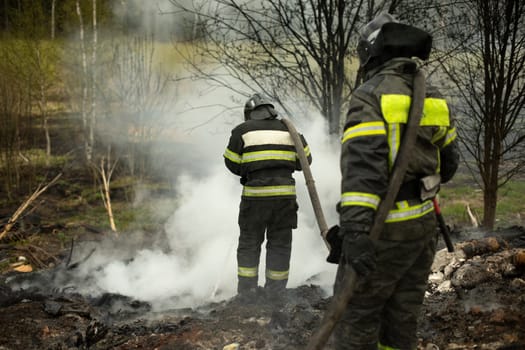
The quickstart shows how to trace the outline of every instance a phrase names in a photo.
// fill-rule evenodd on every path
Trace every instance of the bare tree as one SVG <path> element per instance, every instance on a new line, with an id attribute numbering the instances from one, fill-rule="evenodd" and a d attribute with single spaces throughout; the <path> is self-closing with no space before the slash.
<path id="1" fill-rule="evenodd" d="M 36 37 L 28 37 L 18 41 L 16 45 L 6 44 L 9 49 L 4 53 L 5 67 L 15 78 L 12 85 L 15 92 L 16 90 L 15 85 L 23 90 L 29 97 L 28 103 L 32 104 L 35 103 L 40 115 L 46 142 L 46 164 L 49 164 L 51 152 L 51 138 L 48 125 L 49 119 L 48 95 L 56 80 L 55 64 L 57 48 L 51 43 L 47 43 Z M 31 114 L 29 109 L 27 114 Z"/>
<path id="2" fill-rule="evenodd" d="M 92 25 L 90 34 L 91 36 L 91 45 L 88 45 L 88 41 L 86 37 L 87 33 L 80 0 L 76 0 L 76 10 L 79 22 L 79 35 L 80 51 L 79 53 L 81 65 L 81 78 L 80 82 L 81 96 L 80 110 L 83 128 L 84 140 L 84 150 L 86 159 L 88 163 L 92 161 L 95 144 L 95 132 L 97 116 L 97 76 L 98 72 L 97 61 L 98 34 L 97 19 L 97 4 L 96 0 L 91 1 L 92 19 L 91 17 Z M 89 53 L 91 55 L 89 60 Z"/>
<path id="3" fill-rule="evenodd" d="M 94 170 L 98 173 L 101 189 L 101 194 L 108 216 L 110 227 L 113 232 L 117 233 L 117 230 L 114 218 L 111 199 L 111 178 L 116 167 L 118 162 L 118 158 L 112 162 L 111 157 L 112 152 L 111 145 L 107 145 L 107 156 L 100 156 L 100 162 L 98 165 L 94 163 L 91 164 Z"/>
<path id="4" fill-rule="evenodd" d="M 35 63 L 36 78 L 36 85 L 38 98 L 37 99 L 38 108 L 40 111 L 43 123 L 43 127 L 46 141 L 46 164 L 49 165 L 51 156 L 51 138 L 49 128 L 48 100 L 47 96 L 52 83 L 47 79 L 52 79 L 54 74 L 49 68 L 49 62 L 46 62 L 47 57 L 45 57 L 46 51 L 41 48 L 41 45 L 36 44 L 34 49 L 36 58 Z"/>
<path id="5" fill-rule="evenodd" d="M 56 12 L 56 0 L 52 0 L 51 3 L 51 40 L 55 40 L 56 24 L 56 16 L 55 18 Z"/>
<path id="6" fill-rule="evenodd" d="M 85 31 L 82 10 L 80 4 L 80 0 L 76 0 L 76 10 L 79 21 L 79 37 L 81 61 L 82 72 L 81 77 L 81 101 L 80 110 L 83 127 L 84 137 L 84 150 L 87 161 L 91 161 L 93 144 L 89 142 L 88 119 L 88 112 L 87 108 L 88 96 L 88 73 L 87 50 L 85 40 Z"/>
<path id="7" fill-rule="evenodd" d="M 170 80 L 169 76 L 156 67 L 154 58 L 155 48 L 153 37 L 141 36 L 122 38 L 110 43 L 112 50 L 112 57 L 107 66 L 106 82 L 104 89 L 105 100 L 112 104 L 108 113 L 107 123 L 111 125 L 107 130 L 111 129 L 113 140 L 126 147 L 124 151 L 131 175 L 143 178 L 148 174 L 148 148 L 163 130 L 163 122 L 164 113 L 167 108 L 167 101 L 172 99 L 169 95 L 168 84 Z"/>
<path id="8" fill-rule="evenodd" d="M 461 117 L 458 127 L 459 135 L 467 155 L 467 160 L 472 160 L 469 164 L 479 176 L 479 181 L 484 193 L 484 214 L 482 224 L 486 229 L 493 229 L 495 222 L 498 194 L 498 189 L 522 171 L 525 165 L 525 28 L 525 2 L 512 0 L 470 0 L 458 8 L 463 21 L 451 34 L 462 49 L 462 54 L 456 55 L 444 66 L 449 78 L 454 82 L 458 96 L 458 107 Z"/>
<path id="9" fill-rule="evenodd" d="M 97 55 L 98 39 L 97 16 L 97 0 L 92 0 L 92 28 L 91 67 L 90 71 L 91 107 L 91 112 L 89 120 L 89 142 L 91 145 L 91 150 L 95 142 L 94 130 L 95 130 L 97 115 L 97 95 L 96 91 L 97 81 Z"/>
<path id="10" fill-rule="evenodd" d="M 16 74 L 7 62 L 8 52 L 4 49 L 0 51 L 1 58 L 0 62 L 0 119 L 2 126 L 0 130 L 0 174 L 3 180 L 3 191 L 6 195 L 7 199 L 12 199 L 20 188 L 20 166 L 19 155 L 21 147 L 20 143 L 21 125 L 22 116 L 30 111 L 31 101 L 27 93 L 24 93 L 24 85 L 19 82 Z"/>
<path id="11" fill-rule="evenodd" d="M 380 10 L 393 11 L 400 1 L 328 0 L 270 0 L 258 2 L 250 1 L 222 0 L 194 2 L 190 5 L 187 1 L 170 0 L 178 12 L 196 14 L 192 18 L 201 22 L 197 25 L 205 39 L 193 42 L 198 53 L 194 56 L 204 60 L 215 71 L 209 72 L 200 62 L 191 65 L 199 75 L 242 94 L 261 91 L 273 98 L 288 113 L 291 107 L 285 105 L 286 101 L 302 101 L 320 112 L 328 121 L 330 133 L 338 133 L 342 114 L 353 88 L 351 71 L 356 72 L 358 65 L 353 54 L 357 29 Z M 231 83 L 232 76 L 241 86 L 235 88 Z M 193 29 L 197 23 L 189 23 Z M 223 71 L 216 68 L 223 67 Z"/>

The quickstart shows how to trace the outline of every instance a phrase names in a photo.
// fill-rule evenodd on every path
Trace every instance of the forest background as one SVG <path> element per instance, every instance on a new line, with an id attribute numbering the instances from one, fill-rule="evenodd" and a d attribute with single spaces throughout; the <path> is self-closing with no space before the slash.
<path id="1" fill-rule="evenodd" d="M 525 163 L 525 4 L 518 1 L 353 1 L 345 0 L 244 1 L 224 0 L 207 1 L 5 0 L 0 5 L 0 165 L 3 229 L 0 238 L 25 244 L 12 228 L 35 219 L 52 226 L 55 237 L 64 245 L 76 232 L 67 228 L 89 225 L 118 234 L 135 230 L 154 232 L 164 229 L 174 210 L 181 206 L 181 185 L 196 186 L 181 175 L 200 180 L 206 177 L 210 152 L 219 164 L 230 129 L 240 121 L 244 99 L 256 90 L 271 96 L 283 115 L 287 115 L 309 136 L 320 142 L 319 152 L 326 147 L 331 156 L 314 158 L 313 169 L 324 179 L 323 169 L 315 170 L 315 161 L 333 161 L 349 96 L 360 81 L 355 50 L 359 28 L 381 11 L 389 11 L 402 20 L 430 31 L 435 39 L 432 58 L 423 64 L 429 80 L 438 85 L 454 107 L 463 160 L 460 173 L 450 185 L 443 186 L 441 196 L 444 212 L 451 227 L 481 226 L 486 229 L 523 224 L 525 187 L 523 167 Z M 333 212 L 337 189 L 334 172 L 329 180 L 320 182 L 321 191 L 330 186 L 324 205 Z M 310 124 L 318 127 L 308 134 Z"/>

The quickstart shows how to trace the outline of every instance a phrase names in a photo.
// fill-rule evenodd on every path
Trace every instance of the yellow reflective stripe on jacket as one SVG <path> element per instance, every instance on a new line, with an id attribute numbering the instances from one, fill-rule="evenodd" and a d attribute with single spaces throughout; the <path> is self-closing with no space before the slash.
<path id="1" fill-rule="evenodd" d="M 381 122 L 364 122 L 366 123 L 361 123 L 350 127 L 345 130 L 342 139 L 342 143 L 344 143 L 350 139 L 357 137 L 365 136 L 380 135 L 386 135 L 385 123 Z"/>
<path id="2" fill-rule="evenodd" d="M 392 124 L 392 123 L 403 124 L 407 123 L 409 111 L 411 103 L 411 97 L 406 95 L 390 94 L 381 95 L 381 111 L 387 123 Z M 424 102 L 423 113 L 420 123 L 421 126 L 450 126 L 449 110 L 445 99 L 437 98 L 425 98 Z"/>
<path id="3" fill-rule="evenodd" d="M 374 194 L 358 192 L 346 192 L 341 195 L 341 201 L 340 206 L 363 206 L 371 208 L 377 210 L 380 201 L 380 197 Z"/>
<path id="4" fill-rule="evenodd" d="M 273 280 L 283 280 L 288 279 L 289 273 L 289 271 L 279 271 L 267 269 L 266 272 L 266 278 Z"/>
<path id="5" fill-rule="evenodd" d="M 404 201 L 403 204 L 398 205 L 398 209 L 390 210 L 385 222 L 390 223 L 405 221 L 415 219 L 423 216 L 431 212 L 434 208 L 432 201 L 426 201 L 420 204 L 409 206 L 406 205 L 407 201 Z"/>
<path id="6" fill-rule="evenodd" d="M 245 277 L 257 277 L 258 275 L 258 267 L 243 267 L 239 266 L 238 269 L 238 276 Z"/>
<path id="7" fill-rule="evenodd" d="M 381 96 L 381 111 L 388 125 L 389 161 L 389 169 L 392 169 L 396 159 L 401 142 L 400 129 L 400 124 L 406 124 L 408 119 L 409 111 L 411 103 L 411 97 L 407 95 L 391 94 L 386 94 Z M 447 131 L 447 127 L 450 126 L 450 116 L 446 100 L 439 98 L 425 98 L 424 102 L 423 113 L 420 123 L 421 126 L 434 126 L 439 127 L 437 134 L 433 136 L 432 143 L 442 138 Z M 448 145 L 452 140 L 444 142 Z"/>
<path id="8" fill-rule="evenodd" d="M 445 99 L 437 98 L 425 98 L 424 103 L 423 114 L 420 125 L 423 126 L 450 126 L 450 115 L 447 103 Z"/>
<path id="9" fill-rule="evenodd" d="M 446 136 L 445 141 L 442 147 L 444 147 L 451 143 L 456 137 L 457 135 L 456 128 L 453 128 L 449 130 Z"/>
<path id="10" fill-rule="evenodd" d="M 405 201 L 400 201 L 395 203 L 395 205 L 396 205 L 398 209 L 405 209 L 410 207 L 410 206 L 407 200 L 403 200 Z"/>
<path id="11" fill-rule="evenodd" d="M 310 149 L 309 145 L 308 144 L 305 148 L 304 146 L 304 152 L 307 157 L 309 156 L 311 152 Z"/>
<path id="12" fill-rule="evenodd" d="M 434 144 L 439 140 L 446 136 L 447 134 L 448 128 L 443 126 L 441 126 L 436 133 L 437 134 L 434 134 L 431 140 L 432 143 Z"/>
<path id="13" fill-rule="evenodd" d="M 382 343 L 378 343 L 377 349 L 380 350 L 401 350 L 398 348 L 396 348 L 381 344 Z"/>
<path id="14" fill-rule="evenodd" d="M 266 150 L 268 151 L 264 151 L 248 152 L 243 154 L 241 162 L 244 163 L 267 160 L 283 160 L 296 162 L 296 152 L 290 151 Z"/>
<path id="15" fill-rule="evenodd" d="M 296 193 L 294 185 L 282 185 L 280 186 L 256 186 L 258 187 L 250 186 L 244 186 L 242 195 L 249 197 L 255 197 L 278 196 L 282 196 L 295 195 Z"/>
<path id="16" fill-rule="evenodd" d="M 241 156 L 238 154 L 234 152 L 229 149 L 226 149 L 224 153 L 224 157 L 235 163 L 240 164 L 242 160 Z"/>

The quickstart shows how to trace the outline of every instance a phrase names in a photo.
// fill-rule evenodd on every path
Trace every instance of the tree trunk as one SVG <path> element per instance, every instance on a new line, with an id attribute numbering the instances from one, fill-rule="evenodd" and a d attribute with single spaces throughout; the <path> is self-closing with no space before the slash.
<path id="1" fill-rule="evenodd" d="M 483 221 L 482 226 L 486 229 L 492 230 L 494 228 L 495 222 L 497 203 L 498 192 L 497 177 L 497 173 L 494 179 L 489 179 L 489 184 L 484 190 L 483 196 L 484 200 L 484 206 Z"/>
<path id="2" fill-rule="evenodd" d="M 96 0 L 92 0 L 93 12 L 93 17 L 92 21 L 93 25 L 92 59 L 91 66 L 91 116 L 89 126 L 89 143 L 93 149 L 95 141 L 94 138 L 94 131 L 96 123 L 96 95 L 97 97 L 96 88 L 96 82 L 97 52 L 98 39 L 97 28 L 97 13 Z"/>
<path id="3" fill-rule="evenodd" d="M 92 149 L 91 145 L 88 140 L 89 140 L 87 113 L 88 86 L 87 81 L 87 57 L 85 45 L 84 28 L 82 14 L 80 6 L 80 0 L 76 0 L 76 9 L 79 20 L 79 30 L 81 51 L 82 77 L 81 90 L 82 88 L 81 107 L 81 117 L 83 125 L 84 141 L 84 148 L 86 159 L 89 163 L 92 158 Z"/>
<path id="4" fill-rule="evenodd" d="M 4 30 L 7 32 L 9 29 L 9 20 L 8 11 L 9 7 L 8 4 L 8 0 L 4 0 Z"/>
<path id="5" fill-rule="evenodd" d="M 46 94 L 45 77 L 45 73 L 43 70 L 43 64 L 41 56 L 42 56 L 41 51 L 39 47 L 37 47 L 36 52 L 38 63 L 38 69 L 40 73 L 40 79 L 38 79 L 39 90 L 39 98 L 38 103 L 43 122 L 43 126 L 46 142 L 46 164 L 48 167 L 50 163 L 51 153 L 51 140 L 48 123 L 47 102 Z"/>
<path id="6" fill-rule="evenodd" d="M 113 232 L 118 232 L 115 223 L 112 208 L 110 190 L 110 184 L 112 172 L 110 168 L 110 161 L 108 158 L 108 170 L 106 173 L 105 165 L 105 161 L 102 157 L 100 167 L 100 172 L 103 188 L 103 197 L 104 202 L 108 215 L 109 223 L 111 228 Z"/>
<path id="7" fill-rule="evenodd" d="M 55 28 L 56 27 L 55 20 L 55 14 L 56 4 L 56 0 L 52 0 L 51 5 L 51 40 L 54 40 L 55 38 Z"/>

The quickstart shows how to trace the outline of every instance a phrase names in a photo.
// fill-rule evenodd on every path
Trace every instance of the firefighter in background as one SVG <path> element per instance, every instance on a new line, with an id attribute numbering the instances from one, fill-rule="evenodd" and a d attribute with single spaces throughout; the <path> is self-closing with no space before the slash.
<path id="1" fill-rule="evenodd" d="M 342 176 L 341 189 L 341 200 L 339 204 L 340 224 L 339 236 L 342 240 L 342 253 L 334 287 L 335 292 L 340 288 L 344 269 L 351 265 L 359 276 L 355 292 L 335 330 L 335 349 L 417 349 L 417 321 L 437 243 L 437 223 L 432 201 L 420 199 L 420 181 L 428 176 L 439 174 L 443 183 L 451 179 L 458 167 L 459 159 L 455 140 L 456 133 L 447 103 L 435 88 L 427 85 L 427 92 L 416 144 L 411 153 L 411 159 L 395 204 L 389 213 L 379 240 L 374 242 L 368 236 L 380 201 L 385 196 L 396 156 L 407 120 L 412 93 L 413 78 L 418 68 L 416 57 L 426 60 L 431 52 L 432 38 L 427 32 L 398 22 L 393 16 L 383 13 L 360 30 L 360 41 L 357 49 L 365 82 L 353 92 L 344 128 L 340 163 Z"/>
<path id="2" fill-rule="evenodd" d="M 244 122 L 234 128 L 224 155 L 225 165 L 234 174 L 240 176 L 240 181 L 243 187 L 238 220 L 240 233 L 237 251 L 238 273 L 238 293 L 249 297 L 257 289 L 261 246 L 266 237 L 266 257 L 265 290 L 278 296 L 280 291 L 284 290 L 288 281 L 292 239 L 292 229 L 297 228 L 297 209 L 295 182 L 292 173 L 301 168 L 293 141 L 284 123 L 279 119 L 273 104 L 266 98 L 259 94 L 255 94 L 247 100 L 244 109 Z M 311 162 L 310 150 L 303 136 L 300 135 L 309 162 Z"/>

